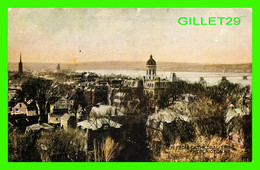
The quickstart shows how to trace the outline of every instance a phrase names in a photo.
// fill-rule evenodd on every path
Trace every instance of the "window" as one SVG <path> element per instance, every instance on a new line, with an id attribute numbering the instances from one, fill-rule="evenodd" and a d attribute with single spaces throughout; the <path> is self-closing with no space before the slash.
<path id="1" fill-rule="evenodd" d="M 149 70 L 149 75 L 151 75 L 151 70 Z"/>
<path id="2" fill-rule="evenodd" d="M 106 130 L 110 127 L 109 126 L 108 124 L 104 124 L 103 127 L 104 130 Z"/>
<path id="3" fill-rule="evenodd" d="M 65 100 L 61 100 L 61 104 L 64 105 L 66 104 L 66 101 Z"/>
<path id="4" fill-rule="evenodd" d="M 9 108 L 9 111 L 12 111 L 12 108 Z"/>
<path id="5" fill-rule="evenodd" d="M 19 107 L 22 107 L 22 104 L 19 104 Z"/>
<path id="6" fill-rule="evenodd" d="M 16 108 L 16 111 L 18 111 L 18 108 Z"/>
<path id="7" fill-rule="evenodd" d="M 192 102 L 194 101 L 192 97 L 188 97 L 188 99 L 191 103 Z"/>
<path id="8" fill-rule="evenodd" d="M 153 75 L 155 75 L 155 70 L 153 70 Z"/>

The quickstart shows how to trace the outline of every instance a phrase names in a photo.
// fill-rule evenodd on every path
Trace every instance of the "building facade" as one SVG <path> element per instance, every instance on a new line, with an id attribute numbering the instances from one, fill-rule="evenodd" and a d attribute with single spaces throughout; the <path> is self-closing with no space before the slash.
<path id="1" fill-rule="evenodd" d="M 172 83 L 167 80 L 161 80 L 156 74 L 156 61 L 154 60 L 152 55 L 151 55 L 149 60 L 146 63 L 146 76 L 144 76 L 143 85 L 145 94 L 148 95 L 150 95 L 151 99 L 151 102 L 155 103 L 157 99 L 158 99 L 160 95 L 164 93 L 166 89 L 170 87 Z"/>

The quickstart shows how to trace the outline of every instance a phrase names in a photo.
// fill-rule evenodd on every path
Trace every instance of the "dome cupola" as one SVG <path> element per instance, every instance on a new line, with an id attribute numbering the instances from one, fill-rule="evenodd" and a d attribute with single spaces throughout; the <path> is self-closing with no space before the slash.
<path id="1" fill-rule="evenodd" d="M 156 61 L 154 60 L 152 55 L 150 55 L 150 59 L 146 62 L 146 65 L 156 65 Z"/>

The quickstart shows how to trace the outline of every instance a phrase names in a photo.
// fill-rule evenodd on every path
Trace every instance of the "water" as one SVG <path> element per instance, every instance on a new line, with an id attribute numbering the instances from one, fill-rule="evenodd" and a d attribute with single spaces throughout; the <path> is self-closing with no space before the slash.
<path id="1" fill-rule="evenodd" d="M 220 82 L 223 76 L 225 76 L 227 80 L 228 80 L 234 83 L 239 83 L 244 86 L 249 85 L 250 85 L 250 89 L 252 90 L 252 73 L 233 73 L 213 72 L 174 72 L 178 78 L 191 82 L 196 82 L 200 81 L 200 77 L 203 77 L 206 82 L 210 85 L 214 85 Z M 96 74 L 103 75 L 108 75 L 112 74 L 119 75 L 119 74 L 131 77 L 133 78 L 142 77 L 146 74 L 146 70 L 78 70 L 78 72 L 88 71 L 98 73 Z M 173 72 L 165 71 L 157 71 L 157 76 L 158 76 L 162 79 L 166 79 L 170 81 L 171 81 L 171 75 Z M 243 80 L 243 76 L 247 76 L 247 80 Z"/>

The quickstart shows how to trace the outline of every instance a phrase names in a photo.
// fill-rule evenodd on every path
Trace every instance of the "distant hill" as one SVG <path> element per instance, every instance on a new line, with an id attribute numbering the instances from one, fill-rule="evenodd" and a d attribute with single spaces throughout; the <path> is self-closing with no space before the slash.
<path id="1" fill-rule="evenodd" d="M 162 62 L 157 62 L 157 70 L 160 71 L 172 71 L 195 72 L 236 72 L 251 73 L 252 71 L 252 63 L 242 64 L 204 64 L 184 63 Z M 71 69 L 76 71 L 79 70 L 135 70 L 145 70 L 145 62 L 118 62 L 114 61 L 112 62 L 99 62 L 79 63 L 77 66 L 73 64 L 66 64 L 60 63 L 61 69 Z M 27 71 L 52 70 L 56 70 L 58 63 L 24 63 L 24 70 Z M 18 63 L 8 63 L 8 69 L 11 70 L 17 70 L 18 66 Z"/>

